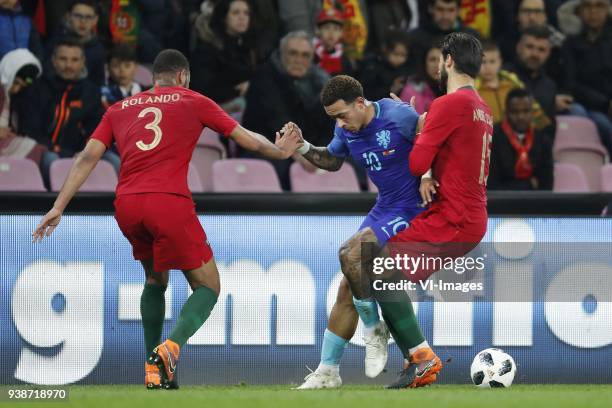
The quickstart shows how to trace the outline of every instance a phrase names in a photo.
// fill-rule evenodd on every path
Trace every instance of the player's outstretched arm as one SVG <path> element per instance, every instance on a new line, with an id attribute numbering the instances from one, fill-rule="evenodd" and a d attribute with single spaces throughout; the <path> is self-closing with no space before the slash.
<path id="1" fill-rule="evenodd" d="M 78 155 L 56 200 L 53 207 L 43 218 L 33 233 L 33 242 L 41 241 L 46 236 L 50 236 L 59 223 L 64 210 L 72 198 L 90 174 L 106 150 L 106 146 L 100 141 L 92 138 L 87 144 L 84 150 Z"/>
<path id="2" fill-rule="evenodd" d="M 230 135 L 240 146 L 248 150 L 259 153 L 265 157 L 272 159 L 284 160 L 290 157 L 294 154 L 297 149 L 303 145 L 303 140 L 300 139 L 298 135 L 294 133 L 284 134 L 277 133 L 275 143 L 270 142 L 266 137 L 255 132 L 253 132 L 238 125 Z"/>
<path id="3" fill-rule="evenodd" d="M 303 141 L 303 146 L 298 149 L 297 153 L 302 155 L 302 157 L 315 166 L 328 171 L 335 171 L 339 170 L 344 162 L 344 158 L 332 155 L 326 147 L 320 147 L 314 146 L 304 140 L 301 130 L 295 123 L 290 122 L 282 128 L 281 133 L 285 134 L 294 132 L 298 134 L 300 139 Z"/>
<path id="4" fill-rule="evenodd" d="M 302 155 L 304 158 L 317 167 L 329 171 L 336 171 L 340 169 L 344 161 L 343 158 L 332 155 L 326 147 L 319 147 L 310 145 L 308 151 Z"/>

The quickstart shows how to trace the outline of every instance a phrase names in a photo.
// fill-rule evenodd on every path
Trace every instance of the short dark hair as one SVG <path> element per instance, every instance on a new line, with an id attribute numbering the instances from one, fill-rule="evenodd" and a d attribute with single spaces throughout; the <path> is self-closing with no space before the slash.
<path id="1" fill-rule="evenodd" d="M 498 51 L 499 53 L 500 49 L 499 46 L 496 41 L 491 40 L 487 40 L 482 43 L 483 52 Z"/>
<path id="2" fill-rule="evenodd" d="M 440 0 L 444 3 L 450 3 L 454 2 L 459 8 L 461 5 L 461 0 Z M 435 5 L 438 0 L 429 0 L 429 6 L 431 7 L 435 6 Z"/>
<path id="3" fill-rule="evenodd" d="M 127 44 L 121 44 L 121 43 L 114 46 L 109 54 L 108 59 L 109 63 L 112 59 L 122 62 L 137 62 L 136 54 L 134 47 Z"/>
<path id="4" fill-rule="evenodd" d="M 98 2 L 93 0 L 71 0 L 68 4 L 67 12 L 68 11 L 72 11 L 75 6 L 78 5 L 85 5 L 92 8 L 95 12 L 97 15 L 98 13 Z"/>
<path id="5" fill-rule="evenodd" d="M 157 75 L 169 73 L 173 74 L 185 70 L 189 71 L 190 67 L 187 58 L 179 51 L 175 49 L 165 49 L 158 54 L 153 63 L 153 76 Z"/>
<path id="6" fill-rule="evenodd" d="M 505 103 L 507 107 L 513 99 L 526 98 L 533 98 L 533 97 L 529 91 L 523 88 L 514 88 L 507 94 Z"/>
<path id="7" fill-rule="evenodd" d="M 539 39 L 545 39 L 550 40 L 550 36 L 551 34 L 549 29 L 545 26 L 534 26 L 526 28 L 522 31 L 521 35 L 521 39 L 525 37 L 526 36 L 530 36 Z"/>
<path id="8" fill-rule="evenodd" d="M 59 48 L 63 46 L 66 47 L 70 47 L 79 48 L 82 52 L 84 56 L 84 47 L 80 39 L 77 38 L 73 36 L 63 36 L 58 39 L 54 46 L 53 50 L 53 54 L 55 54 Z"/>
<path id="9" fill-rule="evenodd" d="M 354 102 L 359 97 L 364 97 L 363 88 L 359 81 L 352 77 L 347 75 L 338 75 L 329 80 L 321 92 L 321 102 L 323 106 L 329 106 L 342 99 L 347 104 Z"/>
<path id="10" fill-rule="evenodd" d="M 389 51 L 393 49 L 397 44 L 402 45 L 408 49 L 410 44 L 410 38 L 405 31 L 397 30 L 388 30 L 385 34 L 383 40 L 383 50 Z"/>
<path id="11" fill-rule="evenodd" d="M 459 72 L 474 78 L 479 74 L 482 62 L 483 53 L 481 41 L 471 34 L 458 32 L 454 32 L 445 36 L 440 47 L 444 60 L 450 55 L 455 63 L 455 69 Z"/>

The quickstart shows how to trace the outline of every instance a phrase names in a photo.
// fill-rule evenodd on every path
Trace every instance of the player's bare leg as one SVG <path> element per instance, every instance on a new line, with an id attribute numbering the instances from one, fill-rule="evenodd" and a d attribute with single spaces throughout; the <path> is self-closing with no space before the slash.
<path id="1" fill-rule="evenodd" d="M 351 291 L 347 279 L 343 278 L 338 289 L 336 301 L 332 309 L 328 322 L 328 326 L 324 336 L 321 353 L 321 360 L 317 369 L 306 377 L 304 383 L 297 389 L 309 389 L 336 388 L 342 386 L 342 381 L 339 372 L 339 366 L 342 355 L 349 341 L 355 333 L 359 317 L 353 304 Z"/>
<path id="2" fill-rule="evenodd" d="M 160 343 L 165 313 L 165 293 L 168 283 L 168 271 L 154 272 L 152 259 L 141 261 L 145 274 L 145 285 L 141 296 L 140 309 L 143 327 L 146 353 L 147 358 L 152 353 L 154 348 Z M 145 360 L 145 386 L 149 389 L 157 389 L 162 388 L 162 381 L 160 369 L 155 365 Z"/>
<path id="3" fill-rule="evenodd" d="M 169 383 L 173 382 L 180 351 L 189 338 L 203 325 L 216 303 L 220 289 L 220 282 L 218 270 L 215 262 L 212 257 L 208 263 L 203 263 L 201 267 L 190 270 L 182 270 L 193 292 L 186 302 L 181 311 L 179 318 L 168 339 L 155 348 L 148 360 L 154 363 L 161 369 L 162 383 Z"/>
<path id="4" fill-rule="evenodd" d="M 387 362 L 389 331 L 385 323 L 379 319 L 377 302 L 372 296 L 370 278 L 362 264 L 369 264 L 380 250 L 377 237 L 371 227 L 366 227 L 358 232 L 343 244 L 339 252 L 340 261 L 343 273 L 350 285 L 356 310 L 364 324 L 364 340 L 366 345 L 365 368 L 366 376 L 373 378 L 379 375 L 384 369 Z"/>
<path id="5" fill-rule="evenodd" d="M 328 322 L 327 329 L 339 336 L 349 341 L 353 336 L 357 327 L 359 317 L 352 300 L 352 293 L 348 281 L 344 277 L 339 286 L 335 304 L 333 305 Z"/>

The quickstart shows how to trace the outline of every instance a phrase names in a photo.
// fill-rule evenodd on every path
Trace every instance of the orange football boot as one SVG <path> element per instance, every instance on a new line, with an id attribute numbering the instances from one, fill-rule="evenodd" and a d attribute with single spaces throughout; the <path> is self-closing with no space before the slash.
<path id="1" fill-rule="evenodd" d="M 148 360 L 148 363 L 153 364 L 157 366 L 162 377 L 162 383 L 165 384 L 173 382 L 180 351 L 179 345 L 171 340 L 168 339 L 155 348 Z"/>

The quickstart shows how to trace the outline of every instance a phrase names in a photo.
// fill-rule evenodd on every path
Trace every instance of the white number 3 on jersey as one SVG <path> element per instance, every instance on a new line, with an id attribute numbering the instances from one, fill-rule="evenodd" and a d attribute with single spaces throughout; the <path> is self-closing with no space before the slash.
<path id="1" fill-rule="evenodd" d="M 145 125 L 145 129 L 152 130 L 154 134 L 154 138 L 152 142 L 148 144 L 140 140 L 136 142 L 136 146 L 140 149 L 144 151 L 151 150 L 158 146 L 162 138 L 162 129 L 158 126 L 162 119 L 162 113 L 160 109 L 156 107 L 149 107 L 144 109 L 139 113 L 138 117 L 141 118 L 145 116 L 151 112 L 154 116 L 152 121 Z"/>

